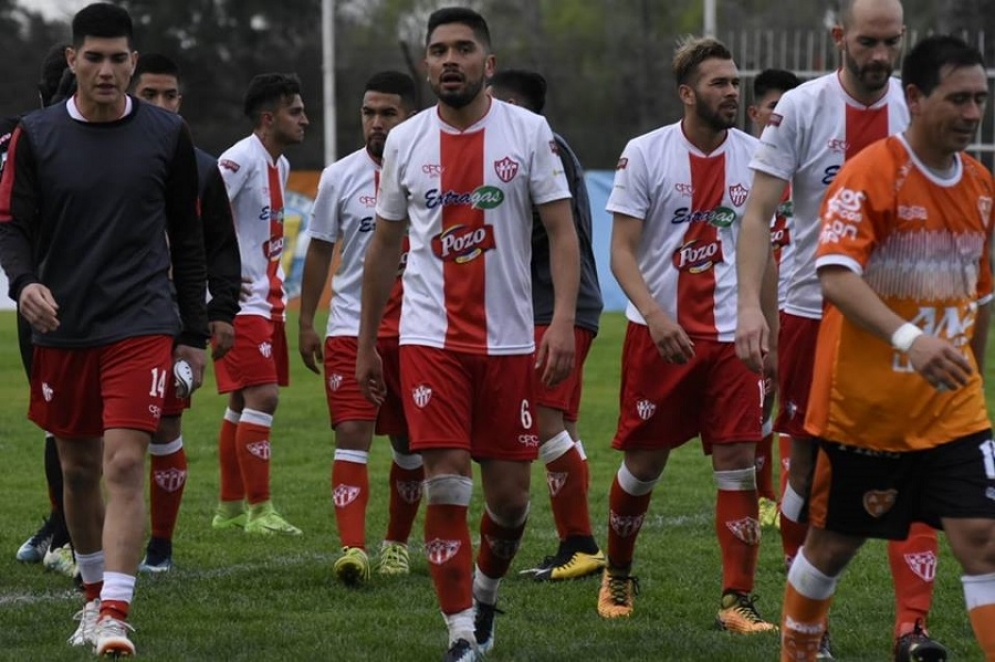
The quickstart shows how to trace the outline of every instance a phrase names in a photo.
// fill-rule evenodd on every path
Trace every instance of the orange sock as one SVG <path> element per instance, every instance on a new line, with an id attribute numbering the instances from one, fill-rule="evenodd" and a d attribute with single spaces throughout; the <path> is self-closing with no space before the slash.
<path id="1" fill-rule="evenodd" d="M 755 457 L 757 492 L 759 497 L 765 498 L 774 501 L 776 497 L 773 486 L 773 459 L 772 455 L 773 433 L 769 433 L 757 444 Z"/>
<path id="2" fill-rule="evenodd" d="M 888 553 L 895 588 L 896 608 L 896 618 L 894 634 L 896 638 L 913 630 L 917 620 L 921 620 L 925 629 L 932 600 L 935 574 L 938 556 L 938 545 L 936 531 L 924 523 L 914 523 L 906 540 L 888 542 Z"/>
<path id="3" fill-rule="evenodd" d="M 224 502 L 238 502 L 244 499 L 245 494 L 236 447 L 236 437 L 239 419 L 241 414 L 226 408 L 220 431 L 218 448 L 219 452 L 220 476 L 220 500 Z"/>
<path id="4" fill-rule="evenodd" d="M 389 518 L 385 540 L 404 544 L 408 542 L 422 497 L 422 484 L 424 480 L 424 468 L 419 454 L 403 455 L 396 453 L 391 466 L 389 479 L 390 483 Z M 405 466 L 398 463 L 399 459 Z"/>
<path id="5" fill-rule="evenodd" d="M 635 543 L 651 501 L 652 491 L 657 481 L 640 481 L 634 477 L 623 462 L 618 471 L 611 487 L 609 498 L 609 515 L 608 548 L 609 565 L 614 568 L 627 569 L 631 566 L 634 554 Z"/>
<path id="6" fill-rule="evenodd" d="M 970 619 L 975 636 L 988 662 L 995 662 L 995 574 L 973 576 L 962 576 L 962 582 Z"/>
<path id="7" fill-rule="evenodd" d="M 781 662 L 814 662 L 825 630 L 825 624 L 836 587 L 837 579 L 826 576 L 809 563 L 802 552 L 797 555 L 789 571 L 784 600 L 781 629 L 782 635 Z"/>
<path id="8" fill-rule="evenodd" d="M 722 556 L 723 578 L 723 593 L 731 591 L 748 594 L 753 590 L 759 552 L 760 532 L 758 503 L 755 485 L 755 469 L 751 467 L 747 469 L 714 472 L 718 489 L 715 526 Z"/>
<path id="9" fill-rule="evenodd" d="M 271 446 L 270 439 L 273 416 L 256 410 L 244 409 L 238 424 L 235 444 L 238 455 L 238 460 L 247 501 L 251 505 L 270 501 L 270 462 Z"/>
<path id="10" fill-rule="evenodd" d="M 452 615 L 472 608 L 472 581 L 473 559 L 467 515 L 468 507 L 472 494 L 472 479 L 457 475 L 440 475 L 425 481 L 425 493 L 427 504 L 425 520 L 425 551 L 432 580 L 443 614 Z"/>
<path id="11" fill-rule="evenodd" d="M 501 579 L 506 575 L 509 567 L 516 554 L 524 532 L 526 519 L 518 523 L 499 523 L 485 506 L 480 525 L 480 543 L 477 560 L 477 568 L 491 579 Z"/>
<path id="12" fill-rule="evenodd" d="M 368 453 L 364 451 L 348 450 L 336 450 L 331 474 L 332 494 L 336 522 L 342 546 L 365 549 L 365 519 L 369 496 L 368 472 L 367 467 Z"/>
<path id="13" fill-rule="evenodd" d="M 166 444 L 150 444 L 151 463 L 150 472 L 150 504 L 152 536 L 166 540 L 172 540 L 186 482 L 188 463 L 181 436 Z"/>
<path id="14" fill-rule="evenodd" d="M 584 462 L 569 435 L 565 430 L 542 445 L 540 449 L 540 458 L 545 464 L 547 485 L 549 489 L 552 513 L 560 541 L 575 536 L 589 538 L 592 534 L 588 505 L 584 466 Z"/>

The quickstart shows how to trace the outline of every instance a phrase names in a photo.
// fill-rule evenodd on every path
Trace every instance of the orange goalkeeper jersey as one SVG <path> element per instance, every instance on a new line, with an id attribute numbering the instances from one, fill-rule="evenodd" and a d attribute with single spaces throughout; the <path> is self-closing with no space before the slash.
<path id="1" fill-rule="evenodd" d="M 994 183 L 991 174 L 970 156 L 958 155 L 953 173 L 935 174 L 917 159 L 902 136 L 892 136 L 868 147 L 845 164 L 822 203 L 822 227 L 816 261 L 817 269 L 835 264 L 858 272 L 890 309 L 928 334 L 948 339 L 975 364 L 970 347 L 978 306 L 987 304 L 993 295 L 989 256 Z M 856 326 L 828 302 L 819 333 L 806 430 L 815 436 L 875 450 L 899 452 L 926 449 L 990 427 L 980 377 L 976 370 L 965 388 L 940 393 L 912 368 L 906 354 L 894 351 L 888 342 Z"/>

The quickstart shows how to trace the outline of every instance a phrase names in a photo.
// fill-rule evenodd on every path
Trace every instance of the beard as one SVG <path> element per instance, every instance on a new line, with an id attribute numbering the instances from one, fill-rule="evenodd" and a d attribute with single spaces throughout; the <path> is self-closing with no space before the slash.
<path id="1" fill-rule="evenodd" d="M 480 93 L 484 86 L 484 79 L 482 78 L 474 82 L 466 81 L 462 90 L 458 91 L 450 91 L 443 88 L 441 83 L 432 85 L 432 90 L 441 102 L 455 109 L 459 110 L 470 104 Z"/>
<path id="2" fill-rule="evenodd" d="M 734 127 L 736 123 L 736 115 L 734 114 L 731 118 L 727 119 L 720 108 L 713 110 L 699 103 L 695 105 L 695 113 L 699 119 L 703 121 L 708 127 L 716 131 L 723 131 Z"/>
<path id="3" fill-rule="evenodd" d="M 893 70 L 892 66 L 886 64 L 874 63 L 861 67 L 850 55 L 848 50 L 844 49 L 843 54 L 844 66 L 865 89 L 869 91 L 876 91 L 882 89 L 888 85 L 889 78 Z"/>
<path id="4" fill-rule="evenodd" d="M 366 145 L 367 151 L 373 156 L 378 159 L 382 159 L 386 140 L 386 135 L 378 134 L 373 135 L 367 140 Z"/>

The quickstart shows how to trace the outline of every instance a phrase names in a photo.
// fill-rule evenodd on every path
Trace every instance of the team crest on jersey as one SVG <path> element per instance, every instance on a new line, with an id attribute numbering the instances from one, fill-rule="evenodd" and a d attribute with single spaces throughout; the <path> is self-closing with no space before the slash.
<path id="1" fill-rule="evenodd" d="M 738 520 L 725 522 L 726 526 L 733 534 L 738 539 L 744 543 L 751 546 L 759 545 L 761 536 L 760 524 L 758 520 L 750 517 L 748 517 Z"/>
<path id="2" fill-rule="evenodd" d="M 493 555 L 498 558 L 506 560 L 510 560 L 514 558 L 519 547 L 520 539 L 508 539 L 485 535 L 484 538 Z"/>
<path id="3" fill-rule="evenodd" d="M 359 197 L 359 201 L 363 206 L 367 208 L 371 208 L 375 207 L 376 203 L 376 196 L 372 195 L 365 195 Z"/>
<path id="4" fill-rule="evenodd" d="M 506 157 L 494 162 L 494 168 L 497 175 L 502 182 L 508 183 L 512 181 L 518 173 L 519 167 L 519 163 L 509 157 Z"/>
<path id="5" fill-rule="evenodd" d="M 613 531 L 622 538 L 628 538 L 638 533 L 642 526 L 644 519 L 644 515 L 628 516 L 620 516 L 614 510 L 610 510 L 610 525 Z"/>
<path id="6" fill-rule="evenodd" d="M 546 472 L 546 481 L 551 496 L 553 497 L 557 496 L 567 481 L 569 474 L 568 472 Z"/>
<path id="7" fill-rule="evenodd" d="M 329 389 L 332 391 L 338 391 L 342 384 L 344 379 L 342 375 L 337 373 L 334 373 L 329 376 L 328 381 Z"/>
<path id="8" fill-rule="evenodd" d="M 888 490 L 872 490 L 865 493 L 863 497 L 863 505 L 867 513 L 875 518 L 880 518 L 891 510 L 897 499 L 898 491 L 894 489 Z"/>
<path id="9" fill-rule="evenodd" d="M 678 270 L 696 274 L 706 272 L 716 264 L 723 262 L 723 255 L 721 245 L 718 241 L 712 241 L 703 245 L 700 240 L 695 239 L 685 243 L 676 250 L 673 256 L 673 264 Z"/>
<path id="10" fill-rule="evenodd" d="M 269 439 L 253 443 L 247 445 L 246 448 L 252 455 L 262 460 L 267 461 L 270 459 L 270 455 L 271 449 Z"/>
<path id="11" fill-rule="evenodd" d="M 453 226 L 432 238 L 431 243 L 434 254 L 442 261 L 461 264 L 469 262 L 477 258 L 485 252 L 496 247 L 493 226 L 486 224 L 474 226 L 460 225 Z"/>
<path id="12" fill-rule="evenodd" d="M 993 199 L 988 196 L 978 196 L 978 208 L 984 228 L 987 228 L 990 224 L 993 205 Z"/>
<path id="13" fill-rule="evenodd" d="M 675 183 L 675 189 L 681 196 L 689 198 L 693 197 L 693 185 L 686 183 Z"/>
<path id="14" fill-rule="evenodd" d="M 47 402 L 51 402 L 54 396 L 54 391 L 47 382 L 43 382 L 41 387 L 42 391 L 43 399 Z"/>
<path id="15" fill-rule="evenodd" d="M 735 185 L 728 187 L 728 191 L 730 199 L 737 208 L 743 205 L 748 197 L 749 189 L 742 185 L 737 183 Z"/>
<path id="16" fill-rule="evenodd" d="M 431 541 L 426 543 L 425 548 L 426 556 L 429 561 L 435 565 L 440 566 L 444 564 L 456 556 L 461 546 L 460 540 L 444 540 L 437 538 Z"/>
<path id="17" fill-rule="evenodd" d="M 410 505 L 418 504 L 422 496 L 422 481 L 395 481 L 395 487 L 400 498 L 406 503 Z"/>
<path id="18" fill-rule="evenodd" d="M 164 470 L 153 471 L 153 478 L 156 484 L 163 490 L 169 493 L 173 493 L 180 489 L 185 484 L 187 476 L 187 471 L 174 468 Z"/>
<path id="19" fill-rule="evenodd" d="M 219 166 L 232 172 L 237 173 L 241 166 L 236 162 L 229 159 L 221 159 L 219 162 Z"/>
<path id="20" fill-rule="evenodd" d="M 258 345 L 258 350 L 262 356 L 268 359 L 272 357 L 272 345 L 269 341 L 265 341 Z"/>
<path id="21" fill-rule="evenodd" d="M 430 402 L 432 395 L 432 389 L 424 385 L 420 385 L 412 390 L 412 395 L 414 403 L 420 408 L 425 408 Z"/>
<path id="22" fill-rule="evenodd" d="M 343 508 L 351 504 L 357 499 L 361 492 L 361 487 L 341 484 L 335 487 L 333 491 L 333 501 L 336 508 Z"/>
<path id="23" fill-rule="evenodd" d="M 905 554 L 904 559 L 911 570 L 924 581 L 929 582 L 934 582 L 937 562 L 937 557 L 932 551 L 927 552 Z"/>
<path id="24" fill-rule="evenodd" d="M 644 399 L 639 399 L 636 404 L 636 408 L 637 414 L 641 420 L 648 421 L 655 413 L 657 408 L 655 404 L 648 400 Z"/>

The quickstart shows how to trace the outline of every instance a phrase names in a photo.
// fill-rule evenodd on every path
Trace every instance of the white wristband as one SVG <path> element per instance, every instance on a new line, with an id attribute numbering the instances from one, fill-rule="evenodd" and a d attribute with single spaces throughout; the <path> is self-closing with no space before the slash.
<path id="1" fill-rule="evenodd" d="M 891 336 L 891 344 L 893 348 L 901 352 L 906 353 L 910 350 L 913 343 L 919 336 L 923 335 L 923 331 L 919 327 L 912 323 L 906 322 L 899 327 Z"/>

